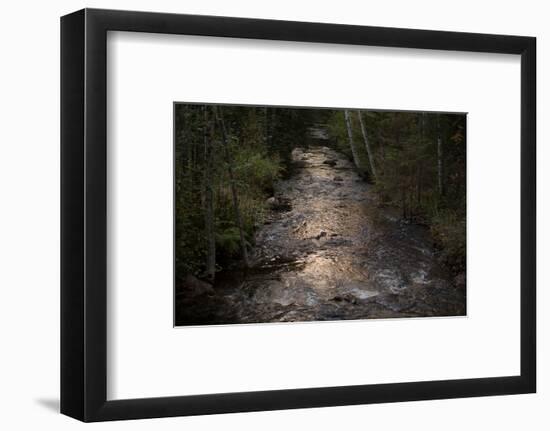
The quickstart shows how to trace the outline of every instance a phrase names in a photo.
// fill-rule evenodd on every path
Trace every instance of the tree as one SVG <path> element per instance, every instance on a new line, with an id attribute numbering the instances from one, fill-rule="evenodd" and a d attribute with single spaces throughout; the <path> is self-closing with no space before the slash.
<path id="1" fill-rule="evenodd" d="M 205 105 L 203 108 L 204 121 L 203 126 L 203 136 L 205 156 L 205 168 L 204 172 L 205 182 L 205 231 L 207 243 L 207 253 L 205 275 L 209 281 L 213 282 L 215 278 L 216 266 L 216 247 L 214 223 L 214 207 L 213 186 L 214 168 L 213 163 L 214 155 L 214 151 L 212 138 L 209 132 L 209 120 L 208 109 Z"/>
<path id="2" fill-rule="evenodd" d="M 353 133 L 351 121 L 351 118 L 348 110 L 345 110 L 344 113 L 345 120 L 349 143 L 353 158 L 354 163 L 357 169 L 360 169 L 360 163 L 353 137 Z"/>
<path id="3" fill-rule="evenodd" d="M 245 237 L 241 212 L 239 206 L 238 192 L 233 171 L 233 162 L 230 156 L 227 132 L 223 116 L 217 106 L 213 106 L 214 113 L 222 134 L 222 139 L 224 155 L 227 166 L 230 183 L 234 211 L 240 239 L 241 251 L 243 262 L 246 268 L 250 267 L 248 256 L 246 241 Z"/>
<path id="4" fill-rule="evenodd" d="M 443 175 L 443 146 L 441 132 L 441 115 L 437 113 L 437 157 L 438 179 L 438 186 L 439 196 L 443 196 L 444 192 Z"/>
<path id="5" fill-rule="evenodd" d="M 370 171 L 372 178 L 376 181 L 377 174 L 376 173 L 373 155 L 369 142 L 367 133 L 361 112 L 357 110 L 357 114 L 360 124 L 360 126 L 365 146 L 366 151 L 368 156 Z"/>

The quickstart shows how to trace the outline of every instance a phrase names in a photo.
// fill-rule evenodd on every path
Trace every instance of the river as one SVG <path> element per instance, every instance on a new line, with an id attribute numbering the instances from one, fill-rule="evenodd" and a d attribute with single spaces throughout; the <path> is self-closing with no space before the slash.
<path id="1" fill-rule="evenodd" d="M 252 268 L 246 271 L 239 270 L 223 271 L 218 275 L 213 294 L 202 296 L 195 301 L 179 304 L 178 324 L 212 324 L 276 322 L 466 315 L 466 295 L 464 286 L 455 286 L 452 277 L 438 262 L 429 230 L 425 227 L 403 222 L 392 208 L 380 208 L 371 186 L 360 177 L 352 164 L 345 156 L 326 146 L 319 145 L 293 149 L 293 173 L 288 179 L 279 181 L 275 189 L 276 207 L 256 232 L 255 245 L 251 254 Z"/>

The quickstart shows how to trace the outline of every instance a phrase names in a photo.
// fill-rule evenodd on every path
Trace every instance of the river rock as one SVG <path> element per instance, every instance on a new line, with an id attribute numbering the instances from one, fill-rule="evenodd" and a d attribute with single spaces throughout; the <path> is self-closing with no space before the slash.
<path id="1" fill-rule="evenodd" d="M 278 204 L 278 199 L 273 196 L 266 200 L 266 204 L 271 208 L 274 209 Z"/>
<path id="2" fill-rule="evenodd" d="M 282 198 L 278 198 L 273 196 L 273 197 L 268 198 L 266 201 L 267 206 L 271 209 L 277 211 L 290 211 L 291 209 L 290 200 L 288 199 Z"/>
<path id="3" fill-rule="evenodd" d="M 315 238 L 318 240 L 323 237 L 326 237 L 327 236 L 327 232 L 322 230 L 321 230 L 317 236 Z"/>
<path id="4" fill-rule="evenodd" d="M 345 293 L 346 294 L 337 295 L 332 298 L 332 301 L 339 302 L 345 302 L 353 304 L 357 304 L 357 298 L 351 294 Z"/>
<path id="5" fill-rule="evenodd" d="M 348 239 L 340 237 L 331 237 L 326 241 L 326 245 L 331 246 L 343 246 L 352 245 L 352 241 Z"/>

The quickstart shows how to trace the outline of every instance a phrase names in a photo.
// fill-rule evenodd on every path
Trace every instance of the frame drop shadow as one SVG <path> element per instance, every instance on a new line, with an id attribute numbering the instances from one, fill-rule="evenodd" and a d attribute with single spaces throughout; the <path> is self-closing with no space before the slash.
<path id="1" fill-rule="evenodd" d="M 58 413 L 60 412 L 60 402 L 59 398 L 38 398 L 34 400 L 34 401 L 39 405 L 45 409 L 49 410 L 53 412 Z"/>

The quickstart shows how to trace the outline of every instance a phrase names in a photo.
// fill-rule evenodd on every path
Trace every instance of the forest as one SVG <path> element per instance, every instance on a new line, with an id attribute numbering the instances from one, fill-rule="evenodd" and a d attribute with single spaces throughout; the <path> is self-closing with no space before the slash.
<path id="1" fill-rule="evenodd" d="M 392 215 L 397 230 L 410 225 L 423 231 L 437 264 L 452 277 L 465 276 L 466 263 L 466 114 L 405 112 L 346 109 L 320 109 L 190 104 L 176 103 L 174 107 L 175 127 L 175 251 L 176 292 L 187 298 L 179 299 L 181 309 L 196 303 L 187 299 L 206 291 L 211 297 L 219 287 L 223 290 L 228 278 L 223 274 L 242 274 L 236 283 L 241 290 L 249 268 L 266 268 L 265 257 L 258 252 L 258 237 L 269 237 L 265 230 L 293 210 L 293 201 L 287 196 L 300 185 L 299 178 L 306 173 L 309 181 L 322 171 L 318 184 L 324 184 L 326 175 L 333 175 L 325 190 L 345 181 L 337 171 L 348 163 L 356 181 L 348 186 L 365 194 L 365 204 Z M 183 310 L 180 322 L 198 321 L 196 315 L 186 318 Z M 328 231 L 320 227 L 316 245 Z M 261 248 L 270 248 L 270 243 L 264 239 Z M 315 204 L 315 193 L 306 207 Z M 350 240 L 361 243 L 357 237 Z M 330 210 L 322 215 L 329 217 Z"/>

